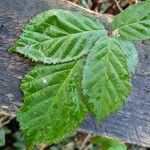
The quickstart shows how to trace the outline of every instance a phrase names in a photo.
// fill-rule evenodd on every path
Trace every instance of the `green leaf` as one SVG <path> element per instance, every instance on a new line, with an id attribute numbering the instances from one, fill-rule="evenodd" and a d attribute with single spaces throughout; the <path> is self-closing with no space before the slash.
<path id="1" fill-rule="evenodd" d="M 66 62 L 73 60 L 75 60 L 87 54 L 95 43 L 99 38 L 107 36 L 103 26 L 101 22 L 100 21 L 87 16 L 76 13 L 72 13 L 68 11 L 60 10 L 50 10 L 36 16 L 36 17 L 31 20 L 29 24 L 27 24 L 21 35 L 19 40 L 17 42 L 10 50 L 13 52 L 17 52 L 22 54 L 30 58 L 35 61 L 42 62 L 49 64 L 53 63 Z"/>
<path id="2" fill-rule="evenodd" d="M 117 41 L 116 41 L 120 47 L 120 48 L 125 55 L 127 60 L 129 72 L 131 73 L 135 73 L 135 70 L 137 66 L 138 62 L 138 56 L 137 51 L 134 45 L 135 44 L 130 43 L 132 42 L 119 40 Z"/>
<path id="3" fill-rule="evenodd" d="M 121 145 L 116 145 L 109 148 L 108 150 L 127 150 L 127 149 L 126 145 L 120 144 Z"/>
<path id="4" fill-rule="evenodd" d="M 18 112 L 17 117 L 19 121 L 27 142 L 30 145 L 38 144 L 43 143 L 48 143 L 48 144 L 60 141 L 64 138 L 69 135 L 76 130 L 76 129 L 85 118 L 86 114 L 86 110 L 85 106 L 83 102 L 83 97 L 81 87 L 81 82 L 83 66 L 84 62 L 80 60 L 76 62 L 74 61 L 69 63 L 53 65 L 42 65 L 38 66 L 26 75 L 24 79 L 21 87 L 25 95 L 24 104 L 20 111 Z"/>
<path id="5" fill-rule="evenodd" d="M 122 12 L 117 16 L 114 19 L 111 25 L 112 30 L 114 34 L 116 34 L 122 38 L 128 40 L 142 40 L 149 39 L 150 37 L 150 1 L 146 1 L 133 5 L 129 6 L 127 9 Z"/>
<path id="6" fill-rule="evenodd" d="M 0 130 L 0 146 L 4 146 L 5 144 L 5 132 L 4 127 L 1 127 Z"/>
<path id="7" fill-rule="evenodd" d="M 115 112 L 120 109 L 120 108 L 125 102 L 127 97 L 131 90 L 131 83 L 130 76 L 128 70 L 126 57 L 120 48 L 116 39 L 115 39 L 108 38 L 100 42 L 97 42 L 91 51 L 87 58 L 86 64 L 84 68 L 83 79 L 83 89 L 84 95 L 88 97 L 88 104 L 90 107 L 90 111 L 95 115 L 98 122 L 100 121 L 111 114 L 111 113 Z"/>
<path id="8" fill-rule="evenodd" d="M 118 140 L 114 139 L 112 139 L 104 137 L 97 136 L 95 137 L 94 137 L 91 139 L 92 143 L 97 144 L 103 145 L 102 146 L 103 150 L 127 150 L 127 148 L 125 144 Z"/>

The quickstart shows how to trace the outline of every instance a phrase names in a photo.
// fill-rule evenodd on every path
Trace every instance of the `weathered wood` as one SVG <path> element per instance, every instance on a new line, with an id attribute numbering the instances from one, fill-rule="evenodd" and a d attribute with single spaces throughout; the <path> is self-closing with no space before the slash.
<path id="1" fill-rule="evenodd" d="M 67 9 L 74 11 L 79 11 L 90 15 L 94 15 L 101 18 L 105 23 L 106 26 L 110 18 L 112 17 L 100 15 L 91 11 L 82 8 L 72 4 L 65 1 L 55 0 L 4 0 L 0 0 L 0 113 L 7 113 L 14 116 L 16 111 L 22 102 L 22 94 L 19 88 L 20 82 L 23 76 L 34 64 L 28 61 L 28 60 L 17 55 L 13 55 L 8 52 L 8 48 L 12 46 L 20 34 L 21 29 L 28 21 L 33 16 L 39 13 L 48 9 L 52 9 L 56 8 Z M 133 91 L 129 98 L 127 103 L 122 110 L 117 113 L 113 115 L 98 126 L 97 127 L 93 117 L 89 116 L 85 122 L 81 126 L 79 130 L 84 132 L 91 133 L 98 135 L 102 135 L 115 138 L 119 138 L 126 142 L 138 144 L 144 146 L 150 146 L 150 88 L 150 46 L 146 43 L 147 44 L 140 43 L 136 43 L 139 55 L 139 65 L 135 75 L 132 80 L 133 82 Z"/>

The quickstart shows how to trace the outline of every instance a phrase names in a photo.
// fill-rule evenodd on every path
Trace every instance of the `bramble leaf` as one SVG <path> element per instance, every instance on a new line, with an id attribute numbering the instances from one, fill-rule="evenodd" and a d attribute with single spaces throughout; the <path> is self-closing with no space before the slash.
<path id="1" fill-rule="evenodd" d="M 29 24 L 27 24 L 22 33 L 19 40 L 17 42 L 10 50 L 13 52 L 17 52 L 22 54 L 29 58 L 30 58 L 34 61 L 36 61 L 49 64 L 62 62 L 66 62 L 77 59 L 88 53 L 95 43 L 99 38 L 107 36 L 106 32 L 101 22 L 96 19 L 77 13 L 72 13 L 68 11 L 60 10 L 50 10 L 36 16 L 36 17 L 31 20 Z"/>
<path id="2" fill-rule="evenodd" d="M 34 145 L 42 143 L 46 143 L 50 144 L 61 140 L 76 130 L 76 129 L 85 118 L 88 111 L 92 112 L 96 117 L 97 121 L 100 121 L 112 113 L 117 111 L 124 103 L 131 89 L 131 84 L 130 73 L 134 72 L 137 61 L 137 54 L 132 43 L 113 38 L 108 38 L 105 30 L 102 24 L 96 19 L 80 14 L 62 10 L 50 10 L 38 15 L 27 24 L 22 33 L 19 40 L 16 43 L 10 50 L 22 54 L 35 61 L 47 64 L 48 65 L 39 65 L 27 74 L 23 80 L 21 87 L 24 94 L 24 104 L 17 114 L 17 118 L 20 123 L 21 128 L 25 136 L 27 143 L 30 148 Z M 129 27 L 134 20 L 136 25 L 142 22 L 142 32 L 138 33 L 137 36 L 133 36 L 133 32 L 129 31 L 127 36 L 121 30 L 129 25 L 123 26 L 120 25 L 124 25 L 124 19 L 122 23 L 116 25 L 116 21 L 112 22 L 112 26 L 115 31 L 117 30 L 122 38 L 134 40 L 135 39 L 150 37 L 144 32 L 149 32 L 149 21 L 144 15 L 144 19 L 135 21 L 135 17 L 131 17 Z M 86 54 L 86 65 L 83 58 Z M 135 6 L 138 14 L 139 8 Z M 140 13 L 138 19 L 142 19 Z M 130 8 L 127 8 L 127 13 Z M 146 11 L 145 15 L 149 14 Z"/>
<path id="3" fill-rule="evenodd" d="M 100 121 L 112 113 L 115 112 L 120 109 L 120 108 L 125 102 L 127 97 L 130 92 L 131 88 L 131 84 L 130 77 L 128 70 L 126 57 L 120 48 L 120 46 L 118 46 L 117 39 L 114 39 L 108 38 L 102 41 L 100 42 L 102 43 L 97 42 L 89 54 L 84 68 L 83 77 L 83 91 L 84 95 L 88 97 L 88 104 L 90 108 L 90 111 L 95 115 L 98 122 Z"/>
<path id="4" fill-rule="evenodd" d="M 26 140 L 29 145 L 33 145 L 43 143 L 52 143 L 57 142 L 61 140 L 76 130 L 76 129 L 85 118 L 86 114 L 86 108 L 83 102 L 83 97 L 81 87 L 81 82 L 83 66 L 84 61 L 80 61 L 76 62 L 75 61 L 68 63 L 53 65 L 42 65 L 38 66 L 26 75 L 24 79 L 21 87 L 25 95 L 24 104 L 19 112 L 18 111 L 17 117 L 20 123 L 21 128 L 25 136 Z"/>
<path id="5" fill-rule="evenodd" d="M 114 139 L 112 139 L 104 137 L 98 136 L 96 136 L 91 139 L 92 143 L 96 144 L 100 144 L 101 145 L 103 150 L 127 150 L 127 148 L 125 144 L 118 140 Z"/>
<path id="6" fill-rule="evenodd" d="M 137 4 L 130 6 L 125 10 L 119 14 L 119 15 L 115 17 L 111 25 L 111 26 L 113 33 L 114 34 L 115 34 L 126 40 L 141 40 L 150 39 L 150 1 L 146 0 L 148 1 L 141 2 Z"/>

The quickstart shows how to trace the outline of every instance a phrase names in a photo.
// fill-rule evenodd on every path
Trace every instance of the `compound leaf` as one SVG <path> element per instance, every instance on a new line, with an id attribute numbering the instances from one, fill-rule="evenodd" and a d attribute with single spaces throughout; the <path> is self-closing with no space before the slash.
<path id="1" fill-rule="evenodd" d="M 49 64 L 62 62 L 66 62 L 77 59 L 88 53 L 89 51 L 98 39 L 106 36 L 106 33 L 103 26 L 99 20 L 83 15 L 76 13 L 72 13 L 68 11 L 60 10 L 50 10 L 36 16 L 36 17 L 31 20 L 29 24 L 27 24 L 22 33 L 19 40 L 17 42 L 10 50 L 13 52 L 17 52 L 22 54 L 30 58 L 34 61 L 36 61 Z"/>
<path id="2" fill-rule="evenodd" d="M 150 1 L 146 0 L 148 1 L 141 2 L 137 4 L 130 6 L 125 10 L 122 12 L 117 16 L 114 19 L 111 26 L 112 28 L 113 33 L 116 34 L 122 38 L 128 40 L 142 40 L 149 39 L 150 37 Z"/>
<path id="3" fill-rule="evenodd" d="M 83 102 L 83 97 L 81 87 L 81 82 L 83 66 L 84 61 L 80 61 L 76 62 L 74 61 L 69 63 L 53 65 L 41 65 L 37 67 L 27 74 L 24 79 L 21 87 L 25 95 L 24 104 L 18 113 L 17 117 L 20 123 L 21 128 L 25 136 L 28 145 L 33 145 L 43 143 L 52 143 L 57 142 L 61 140 L 68 135 L 76 130 L 76 129 L 85 118 L 86 114 L 86 110 L 85 106 Z"/>
<path id="4" fill-rule="evenodd" d="M 83 77 L 83 89 L 84 95 L 88 97 L 88 104 L 90 108 L 90 111 L 95 115 L 98 122 L 100 121 L 109 115 L 113 112 L 115 112 L 124 104 L 127 97 L 130 92 L 131 88 L 131 84 L 130 77 L 128 70 L 127 62 L 126 57 L 118 45 L 116 39 L 115 39 L 108 38 L 100 42 L 97 42 L 89 54 L 84 68 Z"/>

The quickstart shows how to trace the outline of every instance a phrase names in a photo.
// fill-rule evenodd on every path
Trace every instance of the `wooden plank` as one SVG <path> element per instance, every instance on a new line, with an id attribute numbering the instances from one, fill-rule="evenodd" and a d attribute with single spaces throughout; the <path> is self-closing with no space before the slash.
<path id="1" fill-rule="evenodd" d="M 20 82 L 23 76 L 34 64 L 29 61 L 28 60 L 17 55 L 13 55 L 8 52 L 8 48 L 12 46 L 20 34 L 21 29 L 31 18 L 33 16 L 39 13 L 48 9 L 60 8 L 63 9 L 82 12 L 87 14 L 96 16 L 101 18 L 107 27 L 109 21 L 111 18 L 110 16 L 100 15 L 91 11 L 82 8 L 72 4 L 65 1 L 55 0 L 12 0 L 0 0 L 0 113 L 6 113 L 15 116 L 16 111 L 22 102 L 22 94 L 19 88 Z M 81 126 L 79 130 L 84 132 L 91 133 L 98 135 L 102 135 L 115 138 L 121 138 L 124 142 L 133 143 L 144 146 L 150 146 L 150 107 L 150 49 L 149 42 L 145 43 L 136 43 L 139 55 L 139 65 L 135 75 L 132 80 L 134 86 L 132 94 L 129 96 L 128 103 L 117 113 L 113 115 L 98 126 L 97 127 L 93 117 L 89 116 L 85 122 Z"/>

